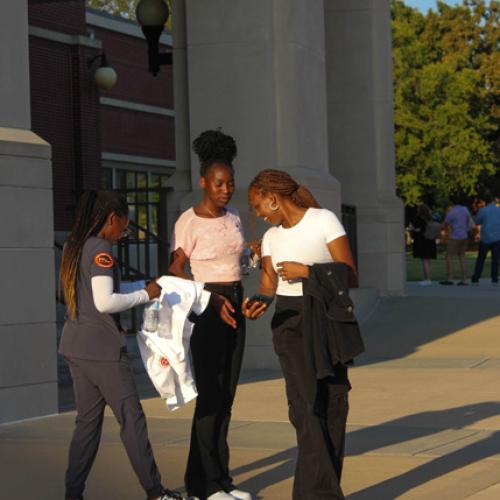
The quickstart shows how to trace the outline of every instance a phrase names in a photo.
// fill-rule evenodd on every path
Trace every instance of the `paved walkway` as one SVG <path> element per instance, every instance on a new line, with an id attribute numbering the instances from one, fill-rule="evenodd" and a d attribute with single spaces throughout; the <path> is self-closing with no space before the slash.
<path id="1" fill-rule="evenodd" d="M 351 373 L 353 386 L 343 487 L 349 499 L 382 500 L 396 498 L 415 499 L 444 498 L 484 500 L 500 498 L 500 289 L 483 282 L 479 288 L 408 285 L 407 297 L 383 299 L 362 329 L 368 350 Z M 238 484 L 266 500 L 289 500 L 294 466 L 294 434 L 287 420 L 283 381 L 277 372 L 245 373 L 237 396 L 231 429 L 232 467 Z M 0 498 L 11 499 L 18 497 L 54 500 L 63 498 L 62 478 L 64 473 L 67 449 L 75 414 L 68 412 L 53 417 L 0 426 Z M 170 414 L 143 377 L 139 382 L 156 457 L 169 487 L 181 487 L 188 443 L 192 405 Z M 139 500 L 144 498 L 127 461 L 113 416 L 107 415 L 102 444 L 87 487 L 87 500 Z"/>

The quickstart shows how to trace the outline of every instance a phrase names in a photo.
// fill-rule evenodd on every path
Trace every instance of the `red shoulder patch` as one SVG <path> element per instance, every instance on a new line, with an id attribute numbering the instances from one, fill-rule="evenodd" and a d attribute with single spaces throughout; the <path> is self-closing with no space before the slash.
<path id="1" fill-rule="evenodd" d="M 169 366 L 169 362 L 167 358 L 165 357 L 161 357 L 160 362 L 161 365 L 164 366 L 164 367 Z"/>
<path id="2" fill-rule="evenodd" d="M 106 253 L 100 253 L 95 256 L 94 260 L 96 265 L 100 267 L 107 268 L 112 268 L 113 266 L 113 258 L 110 254 Z"/>

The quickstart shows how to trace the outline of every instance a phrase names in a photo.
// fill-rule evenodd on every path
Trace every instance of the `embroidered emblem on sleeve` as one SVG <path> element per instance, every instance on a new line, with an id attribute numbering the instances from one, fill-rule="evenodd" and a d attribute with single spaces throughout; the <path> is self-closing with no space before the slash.
<path id="1" fill-rule="evenodd" d="M 103 268 L 112 268 L 113 266 L 113 258 L 110 254 L 106 253 L 100 253 L 95 256 L 94 260 L 96 265 Z"/>

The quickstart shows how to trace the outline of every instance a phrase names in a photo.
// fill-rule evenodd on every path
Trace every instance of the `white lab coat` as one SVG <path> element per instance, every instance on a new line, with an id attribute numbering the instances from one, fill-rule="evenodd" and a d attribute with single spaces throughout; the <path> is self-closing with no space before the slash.
<path id="1" fill-rule="evenodd" d="M 160 395 L 164 399 L 169 410 L 174 410 L 186 404 L 197 396 L 197 392 L 191 368 L 189 357 L 190 340 L 194 324 L 188 319 L 189 313 L 201 314 L 207 306 L 210 298 L 210 293 L 203 289 L 203 283 L 192 281 L 170 276 L 163 276 L 156 281 L 163 288 L 160 298 L 161 308 L 159 312 L 159 324 L 157 332 L 139 331 L 137 337 L 140 353 L 148 374 Z"/>

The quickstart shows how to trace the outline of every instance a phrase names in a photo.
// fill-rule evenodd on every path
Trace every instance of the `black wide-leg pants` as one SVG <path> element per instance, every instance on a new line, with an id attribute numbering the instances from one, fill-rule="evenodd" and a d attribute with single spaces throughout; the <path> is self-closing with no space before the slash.
<path id="1" fill-rule="evenodd" d="M 192 425 L 190 449 L 185 477 L 186 488 L 189 494 L 203 499 L 220 490 L 231 491 L 234 487 L 229 471 L 229 452 L 227 438 L 232 406 L 241 369 L 245 340 L 245 321 L 241 311 L 241 304 L 244 290 L 239 282 L 232 285 L 205 284 L 205 289 L 223 295 L 231 301 L 236 311 L 235 315 L 238 325 L 235 330 L 224 323 L 210 303 L 207 309 L 195 321 L 195 325 L 191 339 L 191 353 L 198 395 Z"/>
<path id="2" fill-rule="evenodd" d="M 296 431 L 298 452 L 293 490 L 293 500 L 331 500 L 345 499 L 340 484 L 344 454 L 345 434 L 348 409 L 348 391 L 350 387 L 345 373 L 345 380 L 341 382 L 331 379 L 318 380 L 317 397 L 315 407 L 319 412 L 314 410 L 306 403 L 304 381 L 305 365 L 302 325 L 303 297 L 292 297 L 278 296 L 275 315 L 272 320 L 273 340 L 275 351 L 279 358 L 285 380 L 289 409 L 289 418 Z"/>
<path id="3" fill-rule="evenodd" d="M 72 376 L 77 409 L 76 424 L 69 450 L 69 461 L 65 479 L 66 489 L 66 498 L 78 499 L 82 497 L 86 481 L 96 456 L 101 436 L 104 412 L 106 404 L 110 406 L 120 426 L 120 435 L 131 464 L 142 486 L 149 498 L 154 498 L 161 495 L 163 491 L 160 474 L 156 465 L 148 437 L 146 420 L 138 394 L 130 365 L 126 353 L 122 351 L 121 358 L 117 361 L 97 361 L 72 358 L 66 358 Z"/>

